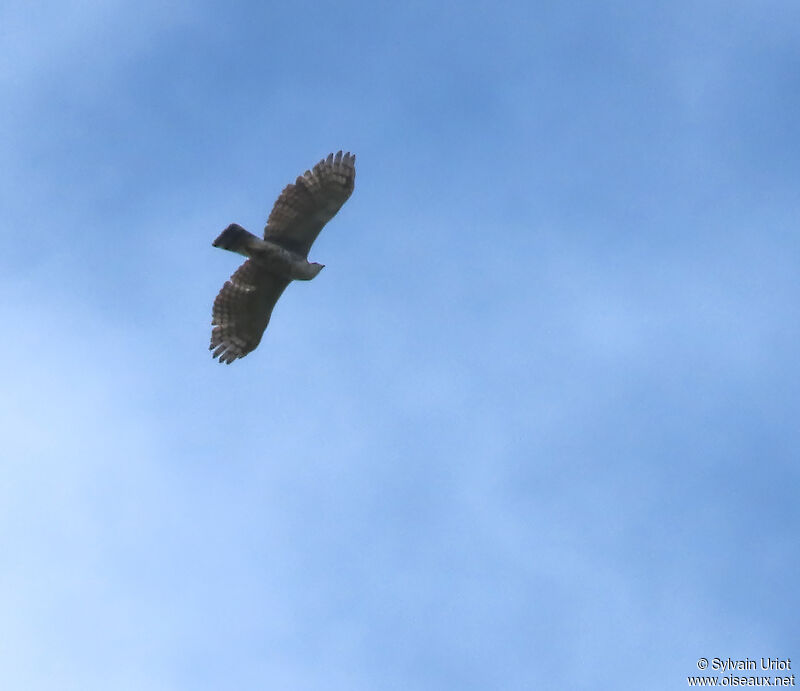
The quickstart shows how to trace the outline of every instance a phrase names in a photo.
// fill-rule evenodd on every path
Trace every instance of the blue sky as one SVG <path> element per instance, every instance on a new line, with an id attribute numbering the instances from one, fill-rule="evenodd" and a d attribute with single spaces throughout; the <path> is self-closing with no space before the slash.
<path id="1" fill-rule="evenodd" d="M 794 2 L 309 3 L 11 2 L 0 8 L 3 246 L 0 261 L 6 343 L 0 422 L 4 450 L 0 491 L 0 683 L 12 690 L 281 688 L 286 689 L 673 689 L 685 685 L 699 657 L 800 657 L 797 628 L 800 279 L 799 5 Z M 287 289 L 258 351 L 226 368 L 207 352 L 212 300 L 239 260 L 210 246 L 218 231 L 235 221 L 258 233 L 281 187 L 328 153 L 342 148 L 358 153 L 356 192 L 312 248 L 311 259 L 327 264 L 319 278 Z"/>

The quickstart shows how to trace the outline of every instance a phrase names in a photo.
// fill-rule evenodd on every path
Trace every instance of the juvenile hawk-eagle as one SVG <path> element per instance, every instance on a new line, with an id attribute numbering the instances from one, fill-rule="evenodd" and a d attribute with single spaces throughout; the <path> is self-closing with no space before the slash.
<path id="1" fill-rule="evenodd" d="M 228 364 L 246 355 L 258 346 L 277 301 L 291 280 L 312 280 L 325 265 L 307 262 L 308 252 L 323 227 L 338 211 L 354 190 L 355 155 L 339 153 L 331 154 L 283 190 L 273 207 L 264 230 L 263 240 L 236 224 L 229 225 L 213 242 L 214 246 L 242 254 L 248 258 L 224 285 L 214 301 L 210 349 L 219 360 Z"/>

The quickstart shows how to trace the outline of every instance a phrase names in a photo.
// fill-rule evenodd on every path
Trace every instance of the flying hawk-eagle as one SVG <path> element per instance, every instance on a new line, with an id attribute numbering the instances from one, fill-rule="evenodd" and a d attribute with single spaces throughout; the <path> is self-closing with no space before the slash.
<path id="1" fill-rule="evenodd" d="M 236 224 L 231 224 L 213 241 L 213 246 L 239 253 L 248 258 L 224 285 L 214 301 L 210 349 L 213 357 L 228 364 L 246 355 L 258 346 L 277 301 L 291 280 L 312 280 L 325 265 L 307 262 L 308 252 L 324 225 L 332 219 L 353 192 L 355 177 L 355 155 L 339 153 L 331 154 L 285 188 L 277 199 L 268 219 L 263 240 Z"/>

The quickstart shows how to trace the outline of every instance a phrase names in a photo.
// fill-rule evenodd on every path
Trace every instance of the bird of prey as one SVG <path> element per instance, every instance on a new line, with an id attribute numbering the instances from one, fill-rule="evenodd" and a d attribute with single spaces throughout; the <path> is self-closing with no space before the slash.
<path id="1" fill-rule="evenodd" d="M 330 221 L 353 192 L 355 177 L 355 155 L 339 153 L 331 154 L 285 188 L 278 198 L 269 216 L 262 239 L 236 224 L 231 224 L 213 241 L 212 245 L 244 255 L 247 259 L 223 286 L 213 304 L 211 343 L 212 356 L 227 364 L 246 355 L 257 347 L 268 324 L 276 302 L 291 280 L 312 280 L 325 265 L 308 262 L 307 257 L 312 244 L 326 223 Z"/>

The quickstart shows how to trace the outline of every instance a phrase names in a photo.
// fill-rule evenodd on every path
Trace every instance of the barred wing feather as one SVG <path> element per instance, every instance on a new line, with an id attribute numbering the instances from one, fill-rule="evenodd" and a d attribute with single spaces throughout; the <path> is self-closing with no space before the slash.
<path id="1" fill-rule="evenodd" d="M 353 192 L 355 177 L 355 155 L 339 153 L 331 154 L 296 179 L 295 183 L 287 185 L 278 198 L 268 219 L 264 233 L 264 237 L 306 257 L 314 241 L 326 223 L 332 219 Z"/>
<path id="2" fill-rule="evenodd" d="M 212 319 L 212 328 L 210 350 L 214 350 L 213 357 L 218 357 L 220 362 L 229 364 L 238 358 L 243 357 L 257 347 L 268 324 L 274 307 L 278 299 L 287 286 L 289 281 L 266 271 L 251 259 L 247 259 L 224 285 L 214 301 Z"/>

